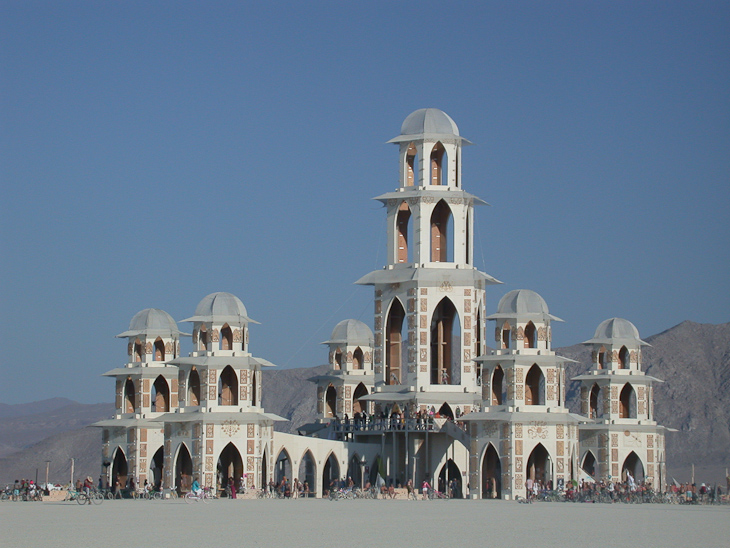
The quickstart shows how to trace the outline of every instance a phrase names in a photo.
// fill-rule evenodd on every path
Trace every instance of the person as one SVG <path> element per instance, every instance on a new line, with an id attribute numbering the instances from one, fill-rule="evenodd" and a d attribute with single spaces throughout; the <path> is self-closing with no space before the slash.
<path id="1" fill-rule="evenodd" d="M 292 489 L 292 498 L 297 499 L 299 495 L 299 493 L 301 486 L 299 481 L 296 477 L 293 482 Z"/>
<path id="2" fill-rule="evenodd" d="M 200 496 L 202 493 L 202 489 L 200 485 L 197 477 L 195 477 L 191 487 L 191 492 L 196 496 Z"/>
<path id="3" fill-rule="evenodd" d="M 428 496 L 431 489 L 431 487 L 428 481 L 424 480 L 422 484 L 422 499 L 425 500 Z"/>
<path id="4" fill-rule="evenodd" d="M 228 485 L 231 499 L 236 499 L 236 486 L 233 477 L 229 477 L 228 481 Z"/>
<path id="5" fill-rule="evenodd" d="M 407 495 L 409 500 L 412 498 L 413 492 L 413 484 L 412 479 L 409 478 L 406 484 Z"/>

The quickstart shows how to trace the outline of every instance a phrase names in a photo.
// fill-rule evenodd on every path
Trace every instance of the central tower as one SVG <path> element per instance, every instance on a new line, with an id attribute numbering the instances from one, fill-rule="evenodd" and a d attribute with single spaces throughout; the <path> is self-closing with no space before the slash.
<path id="1" fill-rule="evenodd" d="M 362 277 L 357 283 L 375 286 L 374 344 L 374 370 L 376 391 L 384 393 L 374 401 L 406 402 L 415 399 L 421 410 L 434 409 L 450 415 L 457 405 L 463 411 L 470 409 L 480 397 L 478 386 L 479 371 L 472 359 L 484 353 L 485 286 L 501 283 L 473 266 L 473 208 L 486 202 L 462 190 L 461 171 L 462 146 L 472 144 L 460 135 L 456 123 L 442 110 L 429 108 L 415 111 L 403 121 L 400 135 L 388 141 L 399 146 L 399 186 L 395 191 L 376 197 L 387 209 L 387 266 Z"/>

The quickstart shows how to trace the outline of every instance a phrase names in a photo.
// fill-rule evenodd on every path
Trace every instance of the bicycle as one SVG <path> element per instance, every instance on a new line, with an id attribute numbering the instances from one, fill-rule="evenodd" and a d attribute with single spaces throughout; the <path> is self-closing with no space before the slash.
<path id="1" fill-rule="evenodd" d="M 208 503 L 210 499 L 214 498 L 213 494 L 211 493 L 209 489 L 204 489 L 197 492 L 189 491 L 185 496 L 185 502 L 190 503 L 202 501 L 204 503 Z"/>

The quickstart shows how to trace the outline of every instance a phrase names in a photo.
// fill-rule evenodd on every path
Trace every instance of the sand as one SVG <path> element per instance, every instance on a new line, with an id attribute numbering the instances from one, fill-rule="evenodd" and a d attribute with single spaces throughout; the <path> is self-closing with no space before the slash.
<path id="1" fill-rule="evenodd" d="M 294 547 L 305 548 L 405 546 L 418 547 L 506 547 L 635 546 L 665 548 L 694 546 L 717 547 L 730 545 L 730 505 L 707 506 L 543 503 L 525 504 L 506 501 L 436 501 L 360 500 L 331 502 L 327 500 L 224 500 L 188 504 L 183 501 L 106 501 L 100 506 L 79 506 L 74 502 L 0 503 L 0 520 L 3 546 L 28 547 L 153 546 Z"/>

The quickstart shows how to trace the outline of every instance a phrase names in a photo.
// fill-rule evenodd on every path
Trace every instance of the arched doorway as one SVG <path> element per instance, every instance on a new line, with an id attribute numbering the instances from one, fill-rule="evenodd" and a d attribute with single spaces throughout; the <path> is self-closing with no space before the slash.
<path id="1" fill-rule="evenodd" d="M 219 405 L 230 406 L 238 405 L 238 379 L 232 367 L 228 364 L 223 370 L 219 377 L 218 390 L 219 395 L 218 402 Z"/>
<path id="2" fill-rule="evenodd" d="M 589 418 L 594 419 L 598 418 L 602 415 L 603 407 L 603 400 L 602 396 L 601 391 L 597 383 L 594 383 L 591 389 L 589 401 Z"/>
<path id="3" fill-rule="evenodd" d="M 155 340 L 154 347 L 154 361 L 165 361 L 165 347 L 164 343 L 160 337 Z"/>
<path id="4" fill-rule="evenodd" d="M 545 447 L 541 444 L 538 444 L 533 450 L 530 455 L 527 462 L 527 471 L 526 478 L 534 481 L 538 481 L 545 487 L 552 479 L 552 472 L 551 459 L 549 454 Z"/>
<path id="5" fill-rule="evenodd" d="M 449 404 L 445 402 L 444 402 L 440 408 L 439 409 L 438 414 L 442 417 L 448 418 L 452 420 L 454 420 L 454 414 Z"/>
<path id="6" fill-rule="evenodd" d="M 526 326 L 524 330 L 524 348 L 536 348 L 536 339 L 537 341 L 536 332 L 536 328 L 534 324 L 530 321 Z"/>
<path id="7" fill-rule="evenodd" d="M 361 488 L 362 484 L 363 467 L 361 465 L 359 456 L 356 454 L 350 459 L 347 472 L 348 484 L 350 477 L 353 481 L 355 486 Z"/>
<path id="8" fill-rule="evenodd" d="M 306 482 L 306 488 L 307 486 L 312 494 L 316 491 L 316 468 L 314 459 L 311 452 L 307 450 L 301 460 L 298 473 L 298 478 L 303 486 Z"/>
<path id="9" fill-rule="evenodd" d="M 238 450 L 231 441 L 222 450 L 217 463 L 217 488 L 223 490 L 229 483 L 229 479 L 232 479 L 236 486 L 238 486 L 243 475 L 243 462 L 240 454 Z"/>
<path id="10" fill-rule="evenodd" d="M 592 478 L 596 478 L 596 460 L 594 455 L 591 451 L 587 451 L 583 458 L 581 466 L 582 470 Z"/>
<path id="11" fill-rule="evenodd" d="M 111 476 L 111 485 L 115 486 L 117 481 L 120 489 L 125 488 L 126 486 L 128 475 L 128 463 L 123 451 L 120 447 L 117 447 L 113 460 Z"/>
<path id="12" fill-rule="evenodd" d="M 325 395 L 325 417 L 336 417 L 336 409 L 337 395 L 336 390 L 332 384 L 330 384 L 327 389 Z"/>
<path id="13" fill-rule="evenodd" d="M 175 467 L 175 485 L 179 494 L 189 492 L 192 484 L 193 465 L 191 457 L 187 447 L 184 443 L 179 446 Z"/>
<path id="14" fill-rule="evenodd" d="M 225 324 L 221 329 L 220 338 L 220 342 L 221 350 L 233 350 L 233 334 L 231 329 L 229 325 Z"/>
<path id="15" fill-rule="evenodd" d="M 150 462 L 150 476 L 152 484 L 156 490 L 160 490 L 164 475 L 164 446 L 160 446 L 153 456 Z"/>
<path id="16" fill-rule="evenodd" d="M 201 396 L 200 378 L 197 369 L 192 369 L 189 376 L 188 387 L 188 405 L 193 406 L 200 406 Z"/>
<path id="17" fill-rule="evenodd" d="M 619 365 L 619 369 L 629 369 L 629 358 L 630 354 L 626 346 L 622 346 L 619 352 L 618 357 Z"/>
<path id="18" fill-rule="evenodd" d="M 623 388 L 620 394 L 619 409 L 619 418 L 636 418 L 636 395 L 630 383 L 627 383 Z"/>
<path id="19" fill-rule="evenodd" d="M 359 399 L 367 395 L 368 395 L 368 391 L 364 384 L 360 383 L 356 388 L 353 395 L 353 413 L 361 413 L 366 410 L 367 403 L 363 401 L 362 403 Z"/>
<path id="20" fill-rule="evenodd" d="M 152 411 L 159 412 L 168 412 L 169 410 L 170 393 L 169 386 L 165 378 L 160 374 L 156 379 L 153 385 L 153 394 L 152 403 L 153 401 Z"/>
<path id="21" fill-rule="evenodd" d="M 458 366 L 458 357 L 460 353 L 457 348 L 457 341 L 460 340 L 461 332 L 457 311 L 450 298 L 443 298 L 433 313 L 431 325 L 431 363 L 430 380 L 431 384 L 460 384 L 460 370 Z"/>
<path id="22" fill-rule="evenodd" d="M 525 379 L 525 405 L 545 405 L 545 378 L 540 367 L 535 363 L 529 370 Z"/>
<path id="23" fill-rule="evenodd" d="M 386 324 L 386 355 L 385 384 L 390 385 L 396 385 L 402 383 L 401 368 L 405 347 L 404 342 L 407 336 L 404 332 L 406 327 L 404 320 L 405 316 L 405 311 L 400 301 L 396 297 L 391 306 Z"/>
<path id="24" fill-rule="evenodd" d="M 411 211 L 405 201 L 400 204 L 396 218 L 397 258 L 397 263 L 408 263 L 412 262 L 412 253 L 409 249 L 409 242 L 412 241 L 412 227 L 410 221 L 411 215 Z"/>
<path id="25" fill-rule="evenodd" d="M 497 365 L 492 375 L 492 405 L 503 405 L 506 400 L 506 385 L 504 372 L 500 365 Z"/>
<path id="26" fill-rule="evenodd" d="M 276 461 L 275 468 L 274 481 L 278 484 L 282 482 L 285 477 L 290 483 L 292 480 L 292 463 L 288 452 L 284 449 L 282 449 L 279 454 Z"/>
<path id="27" fill-rule="evenodd" d="M 501 498 L 501 461 L 493 445 L 489 443 L 483 457 L 482 464 L 482 499 L 488 499 Z"/>
<path id="28" fill-rule="evenodd" d="M 458 467 L 451 458 L 441 468 L 438 478 L 438 490 L 443 493 L 449 492 L 453 498 L 463 498 L 461 473 Z M 456 484 L 452 494 L 450 487 L 455 479 Z"/>
<path id="29" fill-rule="evenodd" d="M 322 492 L 323 496 L 330 491 L 330 485 L 335 485 L 340 476 L 340 471 L 338 462 L 333 453 L 331 453 L 324 465 L 322 479 Z"/>
<path id="30" fill-rule="evenodd" d="M 136 410 L 136 395 L 134 383 L 129 377 L 125 382 L 124 391 L 124 413 L 134 413 Z"/>
<path id="31" fill-rule="evenodd" d="M 625 460 L 622 466 L 622 473 L 621 477 L 623 482 L 628 480 L 627 471 L 629 471 L 637 484 L 644 480 L 644 467 L 642 462 L 636 453 L 632 451 Z"/>
<path id="32" fill-rule="evenodd" d="M 450 208 L 444 200 L 440 200 L 434 209 L 431 218 L 430 228 L 431 234 L 431 262 L 453 262 L 453 251 L 450 240 L 453 233 L 453 217 Z"/>
<path id="33" fill-rule="evenodd" d="M 363 350 L 359 347 L 357 347 L 353 354 L 353 362 L 352 368 L 355 370 L 359 370 L 363 369 L 364 357 Z"/>
<path id="34" fill-rule="evenodd" d="M 269 481 L 268 476 L 268 453 L 266 449 L 264 449 L 261 464 L 261 473 L 260 484 L 262 489 L 266 489 Z"/>

